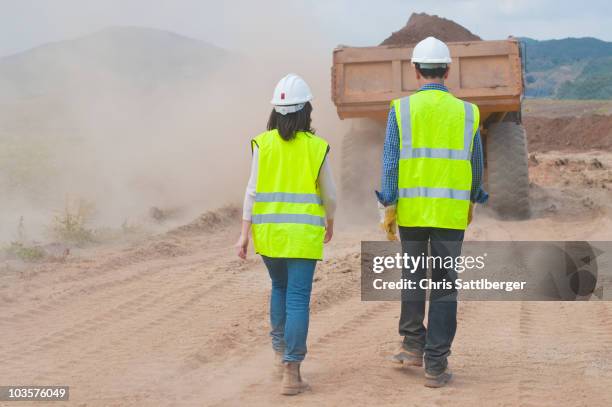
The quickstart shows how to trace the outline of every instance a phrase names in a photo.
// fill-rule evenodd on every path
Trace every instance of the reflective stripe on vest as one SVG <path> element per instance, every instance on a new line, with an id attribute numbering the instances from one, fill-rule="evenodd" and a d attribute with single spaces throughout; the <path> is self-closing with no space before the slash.
<path id="1" fill-rule="evenodd" d="M 399 197 L 402 198 L 427 197 L 428 198 L 446 198 L 460 200 L 470 200 L 470 191 L 460 190 L 448 188 L 438 188 L 418 187 L 413 188 L 399 188 Z"/>
<path id="2" fill-rule="evenodd" d="M 274 202 L 297 203 L 305 203 L 322 204 L 321 197 L 317 194 L 288 193 L 276 192 L 271 193 L 256 193 L 255 202 Z"/>
<path id="3" fill-rule="evenodd" d="M 474 117 L 472 104 L 464 101 L 465 118 L 464 131 L 464 148 L 461 150 L 437 148 L 412 148 L 412 138 L 410 112 L 410 103 L 409 98 L 401 98 L 400 103 L 401 122 L 403 126 L 402 148 L 400 152 L 400 158 L 404 159 L 417 158 L 442 158 L 460 160 L 468 160 L 471 156 L 471 146 L 473 135 Z"/>
<path id="4" fill-rule="evenodd" d="M 323 217 L 313 215 L 299 214 L 290 214 L 279 213 L 275 214 L 261 214 L 252 216 L 252 224 L 277 223 L 305 224 L 312 225 L 321 226 L 325 227 L 325 221 Z"/>

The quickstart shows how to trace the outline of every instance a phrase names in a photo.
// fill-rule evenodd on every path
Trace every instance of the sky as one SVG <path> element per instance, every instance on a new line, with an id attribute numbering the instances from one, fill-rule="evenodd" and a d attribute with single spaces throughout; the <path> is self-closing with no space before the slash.
<path id="1" fill-rule="evenodd" d="M 45 43 L 74 38 L 114 25 L 132 25 L 163 29 L 209 42 L 222 47 L 237 50 L 252 48 L 295 45 L 325 49 L 341 44 L 352 45 L 376 45 L 390 34 L 403 26 L 412 12 L 426 12 L 454 20 L 485 39 L 503 39 L 509 35 L 524 36 L 541 39 L 591 36 L 612 42 L 612 3 L 608 0 L 593 0 L 583 3 L 573 0 L 414 0 L 234 0 L 230 1 L 212 0 L 0 0 L 0 56 L 10 55 Z"/>

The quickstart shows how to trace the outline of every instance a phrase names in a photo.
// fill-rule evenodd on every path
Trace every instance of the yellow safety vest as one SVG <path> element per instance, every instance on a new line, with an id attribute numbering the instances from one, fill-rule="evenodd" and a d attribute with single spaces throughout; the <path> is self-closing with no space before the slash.
<path id="1" fill-rule="evenodd" d="M 318 259 L 322 259 L 325 230 L 325 212 L 321 199 L 317 182 L 318 175 L 328 150 L 328 142 L 308 132 L 297 132 L 295 138 L 289 141 L 283 140 L 276 129 L 261 134 L 251 141 L 258 146 L 258 172 L 255 201 L 253 209 L 252 222 L 253 239 L 256 252 L 267 257 Z"/>
<path id="2" fill-rule="evenodd" d="M 394 107 L 400 135 L 400 152 L 398 186 L 397 223 L 401 226 L 412 227 L 432 227 L 464 230 L 467 226 L 467 221 L 472 180 L 471 157 L 473 139 L 479 127 L 479 111 L 476 105 L 460 100 L 449 93 L 439 90 L 428 90 L 418 92 L 408 97 L 394 100 L 390 104 Z"/>

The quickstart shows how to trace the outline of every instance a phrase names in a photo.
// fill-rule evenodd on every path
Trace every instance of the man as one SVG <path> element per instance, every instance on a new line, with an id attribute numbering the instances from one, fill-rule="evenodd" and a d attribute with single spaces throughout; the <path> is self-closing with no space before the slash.
<path id="1" fill-rule="evenodd" d="M 443 84 L 448 77 L 451 61 L 449 49 L 443 42 L 433 37 L 429 37 L 415 45 L 411 61 L 415 66 L 419 90 L 413 95 L 392 101 L 389 113 L 383 159 L 382 190 L 376 192 L 381 210 L 381 222 L 389 240 L 396 240 L 396 220 L 399 227 L 402 250 L 410 256 L 460 256 L 464 232 L 470 221 L 474 203 L 485 203 L 489 196 L 481 188 L 483 158 L 479 128 L 479 111 L 477 106 L 454 97 Z M 425 360 L 425 386 L 430 387 L 442 387 L 451 379 L 447 360 L 456 330 L 457 294 L 454 289 L 431 289 L 427 330 L 423 324 L 425 311 L 425 289 L 407 290 L 403 292 L 399 325 L 399 334 L 404 337 L 400 351 L 391 358 L 394 362 L 412 366 L 422 366 Z M 446 269 L 434 261 L 431 272 L 431 281 L 436 282 L 445 280 L 452 283 L 456 277 L 454 269 Z M 402 270 L 403 278 L 417 282 L 425 278 L 427 269 L 422 268 L 414 270 Z M 428 243 L 432 248 L 428 254 Z"/>

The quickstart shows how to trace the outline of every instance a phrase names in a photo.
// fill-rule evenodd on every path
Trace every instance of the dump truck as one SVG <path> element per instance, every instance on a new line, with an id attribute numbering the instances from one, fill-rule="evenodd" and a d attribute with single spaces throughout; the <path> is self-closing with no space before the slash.
<path id="1" fill-rule="evenodd" d="M 517 39 L 511 37 L 506 40 L 457 42 L 448 43 L 452 59 L 449 75 L 445 83 L 451 92 L 457 97 L 477 105 L 480 110 L 480 129 L 484 147 L 485 169 L 484 180 L 485 188 L 490 195 L 488 204 L 501 219 L 524 219 L 530 216 L 528 165 L 526 135 L 521 119 L 521 104 L 523 96 L 523 61 L 521 45 Z M 382 147 L 384 141 L 385 127 L 391 100 L 407 96 L 418 90 L 414 65 L 410 62 L 413 47 L 407 46 L 348 47 L 340 46 L 333 51 L 332 82 L 332 97 L 340 119 L 351 119 L 350 129 L 343 139 L 342 152 L 342 192 L 345 201 L 363 202 L 365 196 L 373 196 L 373 190 L 378 189 L 380 182 Z"/>

